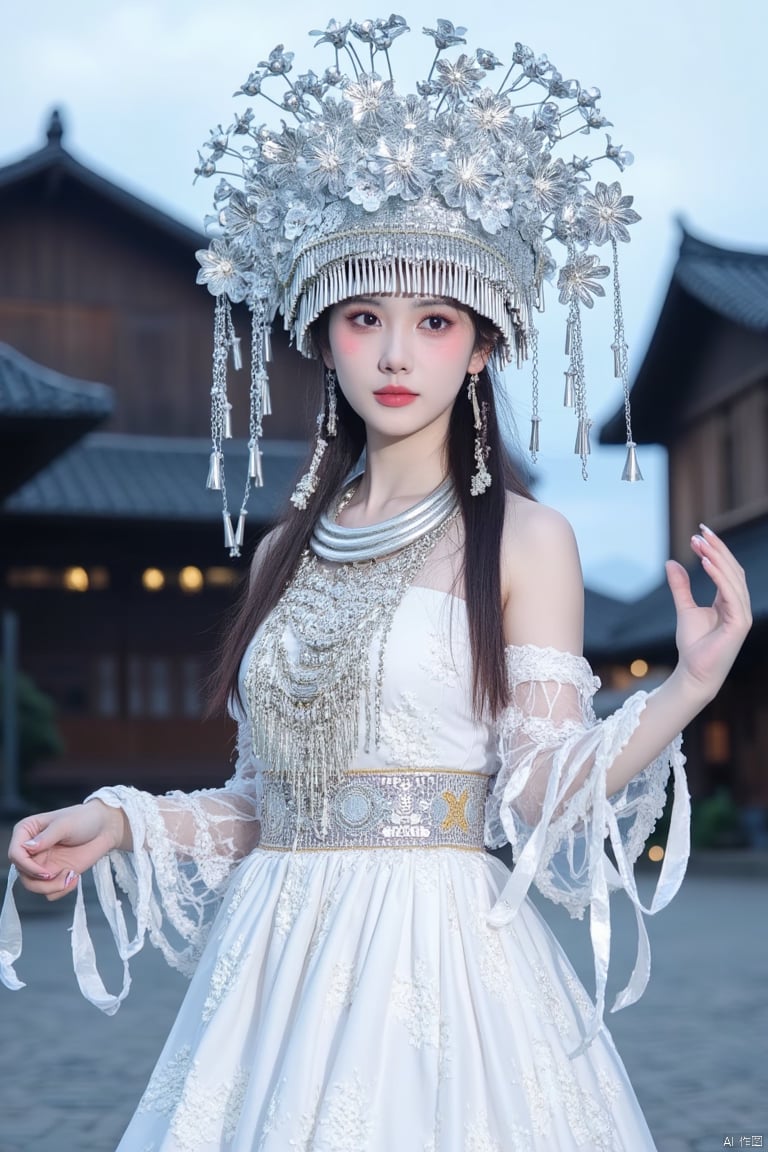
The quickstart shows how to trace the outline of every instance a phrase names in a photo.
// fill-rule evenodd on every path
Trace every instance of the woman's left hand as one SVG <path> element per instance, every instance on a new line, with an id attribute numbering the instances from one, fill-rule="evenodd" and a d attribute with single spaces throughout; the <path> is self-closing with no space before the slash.
<path id="1" fill-rule="evenodd" d="M 744 571 L 728 548 L 714 532 L 702 525 L 702 534 L 692 537 L 692 547 L 715 586 L 716 594 L 711 607 L 698 606 L 692 596 L 689 575 L 683 566 L 671 560 L 666 564 L 667 577 L 674 601 L 677 615 L 676 641 L 679 655 L 679 669 L 708 700 L 717 693 L 734 661 L 752 624 L 750 600 Z"/>

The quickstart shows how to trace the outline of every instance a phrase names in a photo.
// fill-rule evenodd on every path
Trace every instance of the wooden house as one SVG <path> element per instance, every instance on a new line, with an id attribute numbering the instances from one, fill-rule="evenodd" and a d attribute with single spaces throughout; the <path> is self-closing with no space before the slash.
<path id="1" fill-rule="evenodd" d="M 101 411 L 102 429 L 71 444 L 96 423 L 82 407 L 81 420 L 43 419 L 46 398 L 38 396 L 35 425 L 0 403 L 0 443 L 9 475 L 0 499 L 0 578 L 3 606 L 14 610 L 20 622 L 21 666 L 57 704 L 66 753 L 58 762 L 40 767 L 36 784 L 77 795 L 97 782 L 121 781 L 156 788 L 215 783 L 228 775 L 232 728 L 227 721 L 201 723 L 203 691 L 222 619 L 243 571 L 224 551 L 219 494 L 206 491 L 213 314 L 212 297 L 196 284 L 195 252 L 207 239 L 83 166 L 64 148 L 61 119 L 53 113 L 43 148 L 0 170 L 0 341 L 9 346 L 0 380 L 21 372 L 40 395 L 57 372 L 59 406 L 78 389 L 62 377 L 97 383 L 78 386 Z M 248 524 L 251 542 L 273 521 L 304 458 L 321 384 L 317 369 L 289 350 L 284 332 L 274 332 L 272 375 L 273 414 L 265 423 L 264 464 L 268 485 L 252 494 Z M 246 370 L 232 388 L 235 437 L 246 433 L 248 382 Z M 245 441 L 234 441 L 229 455 L 233 505 L 245 475 Z M 248 314 L 244 309 L 235 318 L 247 358 Z"/>
<path id="2" fill-rule="evenodd" d="M 706 796 L 723 784 L 741 807 L 762 817 L 765 836 L 768 810 L 768 254 L 735 251 L 706 243 L 684 231 L 678 259 L 656 327 L 632 390 L 633 430 L 638 443 L 660 443 L 668 450 L 670 554 L 686 565 L 691 561 L 689 539 L 703 521 L 724 537 L 748 575 L 753 605 L 754 627 L 721 694 L 690 727 L 686 741 L 693 796 Z M 625 610 L 589 654 L 610 667 L 616 688 L 632 681 L 629 665 L 637 660 L 636 670 L 672 665 L 675 658 L 675 618 L 670 592 L 664 584 Z M 712 602 L 712 584 L 696 563 L 691 574 L 697 603 Z M 624 439 L 623 408 L 601 430 L 602 443 L 619 444 Z"/>

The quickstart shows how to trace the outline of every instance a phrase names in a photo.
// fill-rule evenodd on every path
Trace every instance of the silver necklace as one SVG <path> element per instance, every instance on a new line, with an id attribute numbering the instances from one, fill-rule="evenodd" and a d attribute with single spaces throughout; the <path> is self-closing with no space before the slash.
<path id="1" fill-rule="evenodd" d="M 289 781 L 298 809 L 321 827 L 326 824 L 329 788 L 342 782 L 358 746 L 360 723 L 364 725 L 366 750 L 379 746 L 385 649 L 394 616 L 404 594 L 457 513 L 458 503 L 450 481 L 411 510 L 371 529 L 346 529 L 342 532 L 373 536 L 377 544 L 340 553 L 335 549 L 305 551 L 295 575 L 265 623 L 246 676 L 246 696 L 252 725 L 254 753 L 267 764 L 266 774 Z M 334 505 L 335 516 L 353 492 L 348 485 Z M 331 568 L 322 559 L 338 561 Z"/>
<path id="2" fill-rule="evenodd" d="M 458 503 L 452 480 L 449 476 L 432 493 L 409 509 L 380 523 L 362 527 L 346 527 L 336 523 L 339 512 L 349 501 L 359 480 L 359 476 L 354 478 L 345 486 L 332 510 L 321 514 L 315 526 L 309 546 L 314 554 L 327 561 L 337 563 L 355 563 L 378 559 L 392 554 L 408 546 L 440 526 L 457 511 Z"/>

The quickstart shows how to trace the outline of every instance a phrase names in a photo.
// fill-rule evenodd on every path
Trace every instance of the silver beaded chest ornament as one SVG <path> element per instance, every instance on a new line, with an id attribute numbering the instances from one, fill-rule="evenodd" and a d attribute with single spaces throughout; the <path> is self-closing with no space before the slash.
<path id="1" fill-rule="evenodd" d="M 381 700 L 386 642 L 399 604 L 430 552 L 458 513 L 458 500 L 449 478 L 435 492 L 400 516 L 371 527 L 349 530 L 334 520 L 354 492 L 356 480 L 345 489 L 332 514 L 323 514 L 296 574 L 265 623 L 246 675 L 245 690 L 252 726 L 255 754 L 268 764 L 268 776 L 288 782 L 297 811 L 324 835 L 329 825 L 328 799 L 350 768 L 359 743 L 360 715 L 364 711 L 367 752 L 379 745 Z"/>
<path id="2" fill-rule="evenodd" d="M 223 492 L 225 542 L 233 557 L 240 554 L 250 489 L 263 484 L 260 444 L 263 418 L 270 410 L 267 371 L 270 327 L 278 311 L 301 353 L 314 357 L 310 325 L 328 307 L 354 295 L 401 292 L 454 299 L 492 322 L 499 332 L 496 365 L 532 360 L 531 451 L 534 461 L 540 445 L 538 337 L 534 316 L 544 308 L 544 283 L 555 279 L 560 301 L 566 308 L 564 402 L 576 416 L 576 450 L 586 479 L 591 433 L 582 339 L 582 307 L 591 308 L 611 270 L 592 249 L 610 245 L 613 268 L 613 367 L 624 391 L 627 443 L 623 480 L 640 480 L 630 420 L 628 366 L 618 269 L 618 244 L 629 240 L 628 226 L 640 219 L 617 182 L 590 184 L 594 162 L 607 159 L 623 171 L 633 157 L 606 134 L 595 155 L 575 155 L 573 145 L 612 125 L 599 110 L 600 91 L 564 77 L 547 58 L 516 42 L 508 62 L 486 49 L 446 55 L 466 42 L 466 30 L 442 19 L 424 32 L 435 48 L 426 77 L 404 96 L 395 89 L 390 56 L 393 42 L 409 30 L 402 16 L 356 22 L 331 20 L 326 29 L 310 33 L 335 56 L 324 72 L 293 75 L 293 54 L 278 44 L 235 94 L 262 98 L 285 117 L 279 130 L 260 124 L 250 106 L 210 133 L 196 175 L 220 178 L 214 194 L 215 213 L 205 221 L 214 236 L 208 249 L 198 251 L 199 279 L 216 298 L 212 399 L 212 445 L 207 487 Z M 223 443 L 232 433 L 226 371 L 230 354 L 237 369 L 240 355 L 229 306 L 241 301 L 252 310 L 248 479 L 235 528 L 227 504 Z M 476 399 L 470 384 L 467 418 L 475 420 L 480 458 L 472 492 L 480 496 L 488 485 Z M 315 474 L 331 431 L 327 402 L 318 419 Z M 311 469 L 294 497 L 300 507 L 311 497 L 315 477 Z M 554 156 L 559 147 L 572 159 Z"/>

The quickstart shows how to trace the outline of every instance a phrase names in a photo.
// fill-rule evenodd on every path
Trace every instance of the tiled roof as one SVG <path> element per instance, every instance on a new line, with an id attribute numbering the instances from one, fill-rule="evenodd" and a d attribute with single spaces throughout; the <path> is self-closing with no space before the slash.
<path id="1" fill-rule="evenodd" d="M 83 439 L 13 494 L 3 507 L 3 514 L 15 516 L 57 516 L 198 521 L 215 521 L 221 517 L 221 495 L 205 488 L 210 448 L 209 440 L 96 433 Z M 265 487 L 252 490 L 249 511 L 250 523 L 268 523 L 276 518 L 308 448 L 304 442 L 267 440 L 262 441 Z M 247 450 L 245 442 L 232 441 L 227 444 L 226 458 L 230 505 L 236 513 L 245 477 Z"/>
<path id="2" fill-rule="evenodd" d="M 714 312 L 740 325 L 755 330 L 768 331 L 768 254 L 728 250 L 705 242 L 684 231 L 679 256 L 674 275 L 689 294 Z"/>
<path id="3" fill-rule="evenodd" d="M 67 178 L 128 214 L 161 231 L 188 250 L 207 246 L 208 240 L 203 234 L 189 227 L 101 176 L 76 160 L 62 145 L 63 127 L 58 111 L 53 111 L 48 129 L 46 145 L 18 161 L 0 168 L 0 191 L 42 176 L 49 180 Z"/>
<path id="4" fill-rule="evenodd" d="M 7 344 L 0 343 L 0 418 L 60 417 L 91 421 L 92 425 L 109 415 L 113 408 L 113 398 L 111 390 L 106 385 L 76 380 L 34 362 Z"/>

